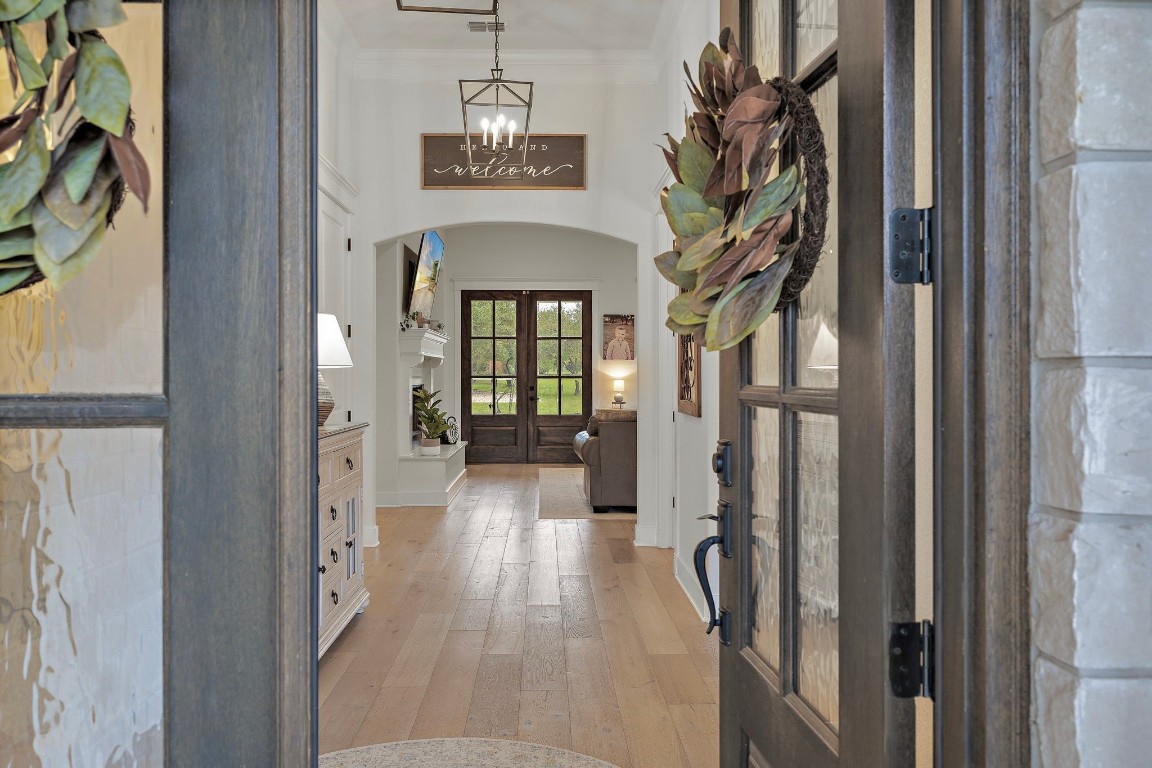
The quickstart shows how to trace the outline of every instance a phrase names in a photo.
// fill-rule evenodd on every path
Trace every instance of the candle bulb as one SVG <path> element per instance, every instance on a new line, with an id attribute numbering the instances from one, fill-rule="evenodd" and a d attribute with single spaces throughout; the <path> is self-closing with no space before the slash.
<path id="1" fill-rule="evenodd" d="M 483 130 L 483 138 L 482 145 L 486 145 L 488 142 L 489 131 L 490 121 L 486 116 L 481 119 L 481 126 Z"/>
<path id="2" fill-rule="evenodd" d="M 510 150 L 514 148 L 514 135 L 516 127 L 516 123 L 513 119 L 508 122 L 508 147 Z"/>

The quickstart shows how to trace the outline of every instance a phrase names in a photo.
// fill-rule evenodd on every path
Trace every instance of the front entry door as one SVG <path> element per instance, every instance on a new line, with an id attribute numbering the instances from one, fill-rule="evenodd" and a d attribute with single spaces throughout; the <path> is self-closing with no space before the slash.
<path id="1" fill-rule="evenodd" d="M 807 89 L 823 126 L 831 173 L 827 250 L 801 299 L 776 315 L 739 348 L 721 353 L 721 444 L 715 468 L 720 482 L 721 514 L 730 515 L 730 558 L 721 558 L 721 608 L 728 613 L 721 652 L 721 766 L 728 767 L 912 766 L 914 759 L 914 706 L 888 692 L 888 642 L 891 623 L 914 620 L 912 287 L 893 285 L 885 270 L 886 213 L 911 204 L 912 180 L 900 178 L 902 140 L 911 141 L 912 73 L 899 71 L 912 54 L 912 4 L 903 2 L 811 3 L 745 2 L 744 47 L 763 72 L 782 71 Z"/>
<path id="2" fill-rule="evenodd" d="M 461 392 L 464 399 L 462 437 L 469 442 L 468 461 L 474 463 L 572 463 L 578 460 L 572 449 L 572 438 L 583 429 L 591 413 L 592 395 L 591 359 L 592 355 L 591 293 L 574 291 L 463 291 L 461 312 L 463 339 Z"/>

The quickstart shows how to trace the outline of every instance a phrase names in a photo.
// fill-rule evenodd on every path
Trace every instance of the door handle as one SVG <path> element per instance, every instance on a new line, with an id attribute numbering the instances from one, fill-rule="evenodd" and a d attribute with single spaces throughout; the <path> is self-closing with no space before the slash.
<path id="1" fill-rule="evenodd" d="M 717 476 L 718 482 L 723 486 L 728 487 L 732 487 L 731 448 L 731 441 L 727 440 L 719 440 L 717 443 L 717 449 L 712 458 L 712 467 L 713 471 Z"/>
<path id="2" fill-rule="evenodd" d="M 731 504 L 726 501 L 722 500 L 717 504 L 717 514 L 708 514 L 697 517 L 698 520 L 712 520 L 720 523 L 721 529 L 719 536 L 720 541 L 718 543 L 722 555 L 726 558 L 732 558 L 731 542 L 732 538 L 731 533 Z"/>
<path id="3" fill-rule="evenodd" d="M 711 634 L 714 628 L 721 627 L 721 643 L 727 645 L 722 617 L 718 612 L 706 569 L 706 562 L 707 552 L 712 546 L 722 544 L 723 538 L 717 535 L 704 539 L 697 545 L 694 556 L 696 574 L 704 594 L 709 612 L 709 619 L 706 634 Z"/>
<path id="4" fill-rule="evenodd" d="M 536 397 L 535 396 L 531 396 L 528 398 L 529 402 L 534 402 L 536 401 Z"/>

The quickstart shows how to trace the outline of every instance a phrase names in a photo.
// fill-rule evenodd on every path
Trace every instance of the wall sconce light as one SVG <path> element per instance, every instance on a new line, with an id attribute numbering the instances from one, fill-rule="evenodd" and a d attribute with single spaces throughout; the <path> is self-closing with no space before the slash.
<path id="1" fill-rule="evenodd" d="M 618 409 L 622 409 L 622 407 L 625 403 L 623 392 L 625 388 L 625 381 L 621 379 L 617 379 L 613 381 L 614 398 L 613 396 L 613 406 Z"/>

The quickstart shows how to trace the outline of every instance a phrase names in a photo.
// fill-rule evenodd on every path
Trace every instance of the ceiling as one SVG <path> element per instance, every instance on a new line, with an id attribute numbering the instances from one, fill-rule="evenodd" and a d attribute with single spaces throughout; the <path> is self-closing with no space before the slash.
<path id="1" fill-rule="evenodd" d="M 501 49 L 509 51 L 646 51 L 650 49 L 662 10 L 675 0 L 501 0 L 501 18 L 508 30 L 500 35 Z M 360 47 L 366 49 L 406 49 L 483 50 L 493 48 L 493 34 L 467 31 L 468 20 L 492 20 L 490 16 L 399 11 L 392 0 L 333 0 Z"/>

